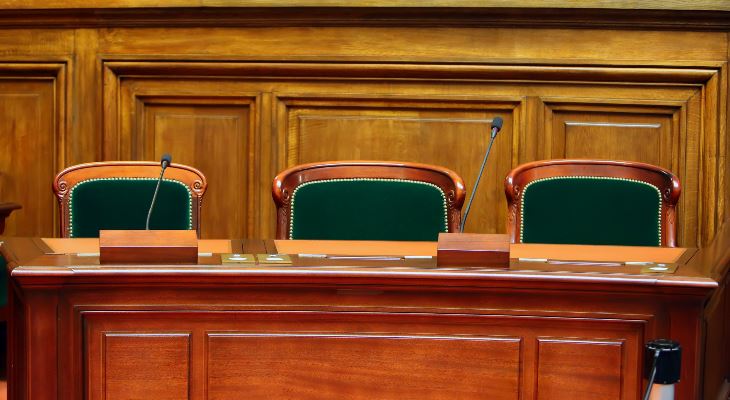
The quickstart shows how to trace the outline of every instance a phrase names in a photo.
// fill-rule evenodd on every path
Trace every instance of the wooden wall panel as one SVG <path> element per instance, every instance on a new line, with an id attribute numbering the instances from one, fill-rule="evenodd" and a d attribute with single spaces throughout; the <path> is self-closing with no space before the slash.
<path id="1" fill-rule="evenodd" d="M 350 159 L 407 161 L 442 165 L 457 172 L 464 180 L 467 188 L 472 188 L 489 141 L 490 125 L 494 116 L 501 115 L 505 121 L 502 132 L 495 141 L 489 164 L 484 173 L 485 178 L 475 199 L 466 230 L 474 232 L 504 232 L 506 220 L 506 201 L 503 191 L 503 179 L 514 165 L 515 134 L 519 132 L 513 128 L 515 118 L 520 118 L 520 102 L 475 100 L 471 102 L 399 98 L 385 98 L 376 103 L 373 99 L 334 98 L 327 100 L 309 100 L 304 97 L 279 96 L 281 118 L 276 124 L 287 133 L 281 144 L 286 155 L 286 167 L 303 163 Z"/>
<path id="2" fill-rule="evenodd" d="M 209 223 L 201 225 L 201 235 L 210 238 L 222 238 L 243 237 L 247 236 L 246 227 L 250 224 L 247 219 L 248 159 L 248 137 L 251 126 L 251 104 L 216 104 L 211 102 L 167 104 L 151 100 L 139 105 L 144 116 L 140 119 L 143 125 L 139 128 L 137 140 L 133 139 L 134 146 L 132 159 L 159 159 L 165 152 L 174 155 L 174 162 L 194 166 L 205 174 L 210 188 L 205 194 L 201 219 Z"/>
<path id="3" fill-rule="evenodd" d="M 163 151 L 140 139 L 152 134 L 156 125 L 147 120 L 151 104 L 193 105 L 199 111 L 177 111 L 202 114 L 202 109 L 247 104 L 245 131 L 215 136 L 228 149 L 242 149 L 246 139 L 245 151 L 222 154 L 205 162 L 201 156 L 190 161 L 207 163 L 205 174 L 215 176 L 235 165 L 240 176 L 222 183 L 242 182 L 238 197 L 212 194 L 204 209 L 218 231 L 203 231 L 203 237 L 221 237 L 232 233 L 250 236 L 272 237 L 274 214 L 269 192 L 271 180 L 276 173 L 297 163 L 349 159 L 374 159 L 423 162 L 446 166 L 463 177 L 468 188 L 472 187 L 485 148 L 491 118 L 500 114 L 505 120 L 479 190 L 467 230 L 474 232 L 505 232 L 506 210 L 502 179 L 513 166 L 537 159 L 570 157 L 627 159 L 657 164 L 672 170 L 682 180 L 683 192 L 679 209 L 679 243 L 690 246 L 705 242 L 712 234 L 713 223 L 702 226 L 700 219 L 714 220 L 719 215 L 718 203 L 705 200 L 717 194 L 717 182 L 711 181 L 700 153 L 717 151 L 716 138 L 702 132 L 702 90 L 718 73 L 717 69 L 640 68 L 582 71 L 582 79 L 597 81 L 593 85 L 561 82 L 573 68 L 555 66 L 511 67 L 504 69 L 479 67 L 459 72 L 461 77 L 475 77 L 473 81 L 449 83 L 448 95 L 444 93 L 444 71 L 437 66 L 394 65 L 390 66 L 268 63 L 195 63 L 116 62 L 105 65 L 105 157 L 144 159 Z M 202 141 L 173 143 L 174 139 L 166 139 L 166 146 L 193 153 L 207 152 Z M 541 82 L 509 82 L 489 80 L 506 74 L 533 76 Z M 385 73 L 389 76 L 376 82 L 366 78 Z M 419 78 L 401 79 L 417 73 Z M 683 83 L 662 83 L 673 79 Z M 216 215 L 205 208 L 220 210 Z"/>
<path id="4" fill-rule="evenodd" d="M 58 75 L 64 70 L 62 65 L 47 65 L 38 70 L 37 66 L 18 65 L 14 66 L 0 64 L 0 148 L 5 149 L 0 161 L 0 198 L 21 204 L 23 209 L 16 211 L 7 221 L 5 235 L 44 236 L 56 234 L 55 200 L 49 189 L 49 185 L 57 171 L 59 160 L 58 148 L 62 146 L 61 123 L 64 112 L 62 107 L 63 101 L 57 98 L 57 93 L 64 90 L 63 78 Z"/>
<path id="5" fill-rule="evenodd" d="M 674 138 L 672 126 L 672 114 L 655 116 L 651 115 L 625 115 L 620 109 L 609 112 L 596 113 L 587 110 L 583 113 L 575 112 L 563 112 L 553 116 L 553 138 L 551 158 L 593 158 L 638 161 L 671 168 L 672 144 L 678 142 L 678 138 Z"/>
<path id="6" fill-rule="evenodd" d="M 515 60 L 536 63 L 560 59 L 586 61 L 604 66 L 641 64 L 660 65 L 657 60 L 683 63 L 688 60 L 709 61 L 726 60 L 727 50 L 723 37 L 714 32 L 626 30 L 610 34 L 613 40 L 607 40 L 607 30 L 582 29 L 578 35 L 573 29 L 539 29 L 518 27 L 502 28 L 467 27 L 470 22 L 467 18 L 461 27 L 443 27 L 437 26 L 403 27 L 323 26 L 311 27 L 296 21 L 297 26 L 252 28 L 198 27 L 187 28 L 183 36 L 170 34 L 170 29 L 165 27 L 143 28 L 118 28 L 101 31 L 100 46 L 113 58 L 136 59 L 128 55 L 148 55 L 175 54 L 186 59 L 211 58 L 221 60 L 296 60 L 301 61 L 324 60 L 350 61 L 355 60 L 400 62 L 409 61 L 423 62 L 524 64 Z"/>
<path id="7" fill-rule="evenodd" d="M 631 102 L 601 99 L 591 101 L 566 98 L 556 99 L 544 99 L 545 142 L 543 158 L 591 158 L 638 161 L 661 166 L 671 171 L 679 177 L 682 187 L 678 213 L 680 221 L 678 235 L 680 243 L 700 243 L 702 239 L 695 222 L 700 211 L 699 185 L 702 178 L 699 174 L 701 158 L 688 148 L 699 143 L 702 134 L 700 129 L 696 129 L 690 124 L 700 122 L 687 112 L 695 108 L 696 94 L 677 88 L 677 92 Z M 704 211 L 713 214 L 717 207 L 711 206 L 709 210 L 705 204 Z M 713 182 L 707 182 L 711 187 Z"/>
<path id="8" fill-rule="evenodd" d="M 202 236 L 206 238 L 227 238 L 255 236 L 253 216 L 257 213 L 252 192 L 255 154 L 254 148 L 260 110 L 260 96 L 255 93 L 228 90 L 230 83 L 195 81 L 191 82 L 135 79 L 129 79 L 119 83 L 119 113 L 122 117 L 118 125 L 107 130 L 105 138 L 106 145 L 105 157 L 113 159 L 158 160 L 165 153 L 170 153 L 174 162 L 190 165 L 202 171 L 208 182 L 208 188 L 204 197 L 201 219 Z"/>
<path id="9" fill-rule="evenodd" d="M 215 25 L 215 9 L 165 14 L 165 10 L 108 10 L 98 14 L 69 14 L 68 10 L 32 12 L 13 20 L 11 11 L 0 12 L 0 19 L 20 28 L 0 30 L 0 63 L 27 63 L 14 71 L 32 77 L 39 63 L 57 62 L 61 69 L 54 87 L 55 171 L 72 163 L 118 159 L 155 159 L 163 152 L 174 149 L 173 159 L 201 168 L 211 183 L 203 205 L 203 237 L 273 237 L 275 216 L 269 190 L 273 175 L 294 163 L 326 159 L 373 158 L 439 163 L 458 172 L 470 190 L 485 144 L 486 127 L 496 114 L 505 118 L 505 126 L 497 141 L 466 230 L 474 232 L 503 232 L 507 213 L 501 181 L 509 169 L 521 163 L 549 157 L 589 157 L 635 159 L 668 167 L 681 178 L 683 189 L 678 218 L 681 246 L 707 244 L 725 214 L 727 151 L 728 36 L 712 18 L 703 30 L 630 29 L 602 20 L 599 29 L 582 20 L 560 25 L 570 28 L 526 27 L 516 23 L 514 14 L 498 26 L 481 23 L 489 10 L 457 11 L 458 15 L 439 20 L 434 9 L 423 7 L 397 17 L 398 10 L 389 10 L 378 19 L 361 10 L 322 10 L 322 14 L 287 9 L 282 20 L 265 8 L 220 10 L 226 24 Z M 33 214 L 32 224 L 45 224 L 56 205 L 46 204 L 44 211 L 35 206 L 21 212 Z M 22 234 L 55 233 L 49 226 L 24 230 Z M 647 27 L 675 23 L 660 16 Z M 345 16 L 334 27 L 326 13 Z M 39 188 L 50 185 L 49 178 L 40 178 Z M 249 11 L 262 17 L 254 23 Z M 8 234 L 21 234 L 10 225 Z"/>

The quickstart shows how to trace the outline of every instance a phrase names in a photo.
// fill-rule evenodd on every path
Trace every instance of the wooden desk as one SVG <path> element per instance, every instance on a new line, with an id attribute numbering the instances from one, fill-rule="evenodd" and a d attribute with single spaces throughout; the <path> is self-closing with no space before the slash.
<path id="1" fill-rule="evenodd" d="M 705 263 L 722 262 L 730 258 L 717 247 L 714 258 L 707 250 L 696 256 L 694 250 L 582 247 L 566 252 L 568 257 L 587 254 L 600 258 L 599 249 L 612 261 L 647 256 L 681 264 L 674 275 L 642 274 L 638 265 L 589 265 L 515 261 L 508 271 L 477 268 L 436 268 L 434 258 L 383 257 L 379 260 L 317 258 L 293 256 L 294 266 L 220 264 L 219 252 L 272 252 L 425 256 L 436 252 L 434 243 L 202 241 L 199 265 L 161 265 L 99 266 L 95 240 L 7 238 L 1 251 L 8 260 L 14 288 L 10 395 L 15 399 L 240 399 L 526 399 L 638 399 L 642 390 L 643 343 L 660 336 L 680 341 L 684 350 L 682 380 L 678 387 L 679 399 L 696 399 L 702 395 L 701 367 L 707 360 L 703 339 L 707 297 L 716 291 L 725 267 L 705 267 Z M 514 247 L 514 254 L 560 256 L 561 246 L 525 245 Z M 713 296 L 710 303 L 726 304 Z"/>

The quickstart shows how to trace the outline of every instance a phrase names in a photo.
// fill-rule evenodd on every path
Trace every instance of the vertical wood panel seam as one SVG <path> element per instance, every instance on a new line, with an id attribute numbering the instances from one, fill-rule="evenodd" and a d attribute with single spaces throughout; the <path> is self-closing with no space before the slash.
<path id="1" fill-rule="evenodd" d="M 718 91 L 719 95 L 718 104 L 717 117 L 718 131 L 717 129 L 718 143 L 717 169 L 718 175 L 718 191 L 716 213 L 718 227 L 725 219 L 725 209 L 726 205 L 725 198 L 728 188 L 727 182 L 728 176 L 725 166 L 727 163 L 727 150 L 728 136 L 727 127 L 728 129 L 727 119 L 730 113 L 726 112 L 728 105 L 728 65 L 726 62 L 720 69 L 719 74 Z M 721 118 L 725 113 L 725 119 Z M 730 44 L 726 40 L 726 45 Z"/>

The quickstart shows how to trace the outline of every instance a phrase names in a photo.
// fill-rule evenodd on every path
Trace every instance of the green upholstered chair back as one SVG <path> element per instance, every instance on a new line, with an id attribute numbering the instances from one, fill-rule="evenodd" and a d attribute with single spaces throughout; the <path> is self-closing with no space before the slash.
<path id="1" fill-rule="evenodd" d="M 273 194 L 278 208 L 277 237 L 290 239 L 435 241 L 440 232 L 450 232 L 457 229 L 464 197 L 463 184 L 460 178 L 453 172 L 440 167 L 409 163 L 393 163 L 369 161 L 344 161 L 301 165 L 283 172 L 274 180 Z"/>
<path id="2" fill-rule="evenodd" d="M 99 230 L 108 229 L 145 229 L 147 214 L 156 184 L 156 178 L 102 178 L 83 181 L 71 189 L 69 196 L 69 237 L 99 237 Z M 174 229 L 187 230 L 192 229 L 192 202 L 189 188 L 182 182 L 167 179 L 161 182 L 156 204 L 150 219 L 150 229 Z"/>
<path id="3" fill-rule="evenodd" d="M 54 186 L 61 208 L 62 237 L 98 237 L 100 230 L 132 230 L 145 229 L 147 215 L 160 171 L 160 165 L 155 162 L 108 162 L 77 165 L 66 169 L 57 176 Z M 182 230 L 199 229 L 199 215 L 200 201 L 206 187 L 205 178 L 200 172 L 190 167 L 172 163 L 166 170 L 150 220 L 150 229 Z"/>
<path id="4" fill-rule="evenodd" d="M 549 160 L 522 165 L 508 175 L 506 184 L 507 195 L 510 206 L 510 235 L 514 243 L 544 243 L 655 246 L 676 246 L 675 210 L 680 191 L 678 179 L 668 171 L 658 167 L 635 162 L 583 160 Z"/>

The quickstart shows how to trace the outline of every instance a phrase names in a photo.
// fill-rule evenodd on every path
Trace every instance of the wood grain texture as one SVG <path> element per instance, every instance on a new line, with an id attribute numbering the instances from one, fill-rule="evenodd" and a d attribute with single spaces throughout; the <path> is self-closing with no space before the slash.
<path id="1" fill-rule="evenodd" d="M 8 76 L 0 80 L 0 147 L 6 150 L 0 161 L 0 199 L 21 204 L 23 208 L 15 213 L 14 217 L 8 220 L 6 235 L 53 235 L 56 211 L 48 207 L 52 197 L 47 196 L 49 178 L 51 180 L 63 158 L 59 151 L 63 146 L 63 128 L 62 123 L 63 109 L 57 101 L 64 99 L 56 93 L 65 89 L 62 76 L 64 72 L 61 65 L 48 65 L 40 67 L 41 71 L 22 71 L 19 65 L 12 66 L 0 64 L 0 74 Z"/>
<path id="2" fill-rule="evenodd" d="M 164 153 L 174 154 L 176 162 L 195 165 L 209 177 L 211 191 L 203 206 L 201 219 L 212 223 L 202 225 L 201 235 L 210 238 L 236 238 L 249 236 L 252 223 L 248 209 L 253 209 L 251 191 L 249 181 L 252 174 L 250 145 L 255 127 L 252 118 L 256 111 L 255 103 L 247 99 L 209 100 L 179 99 L 179 103 L 172 102 L 165 104 L 164 100 L 146 98 L 137 102 L 137 113 L 143 114 L 138 121 L 142 126 L 136 131 L 138 136 L 129 139 L 136 146 L 131 150 L 133 159 L 157 159 Z"/>
<path id="3" fill-rule="evenodd" d="M 494 115 L 505 118 L 466 230 L 483 233 L 503 233 L 506 229 L 506 207 L 500 181 L 510 169 L 522 163 L 552 157 L 619 158 L 658 164 L 678 174 L 684 189 L 678 212 L 680 246 L 708 244 L 725 215 L 728 111 L 728 11 L 714 3 L 643 2 L 639 10 L 622 0 L 561 4 L 552 9 L 532 8 L 536 1 L 504 8 L 500 0 L 475 4 L 444 0 L 404 5 L 382 1 L 365 2 L 264 0 L 253 2 L 180 0 L 153 8 L 146 0 L 121 0 L 108 3 L 44 3 L 42 11 L 35 2 L 0 1 L 0 57 L 2 85 L 40 84 L 38 77 L 51 79 L 45 90 L 53 102 L 36 111 L 13 101 L 0 114 L 23 138 L 42 137 L 56 142 L 43 153 L 52 155 L 52 171 L 81 162 L 127 159 L 150 160 L 172 147 L 174 159 L 200 168 L 212 181 L 203 211 L 203 237 L 274 237 L 276 215 L 268 191 L 272 177 L 294 163 L 330 159 L 381 159 L 439 164 L 456 171 L 471 188 L 486 143 L 485 132 Z M 2 199 L 23 204 L 21 230 L 8 226 L 8 234 L 48 235 L 53 205 L 26 205 L 26 199 Z M 48 187 L 47 178 L 11 164 L 12 157 L 6 155 L 0 165 L 13 181 L 34 181 L 36 193 Z M 52 130 L 37 134 L 28 123 L 37 117 L 52 120 Z"/>
<path id="4" fill-rule="evenodd" d="M 438 268 L 429 260 L 297 260 L 293 266 L 261 265 L 256 266 L 222 265 L 212 258 L 195 265 L 99 266 L 97 258 L 53 253 L 41 240 L 5 237 L 0 250 L 8 260 L 15 287 L 12 300 L 23 307 L 14 313 L 13 358 L 16 366 L 10 391 L 28 394 L 28 399 L 93 397 L 106 382 L 126 382 L 141 388 L 151 383 L 138 382 L 137 363 L 146 362 L 145 353 L 155 354 L 159 376 L 168 377 L 159 396 L 188 394 L 195 399 L 215 394 L 225 399 L 240 386 L 251 383 L 262 393 L 281 393 L 283 383 L 306 398 L 314 395 L 293 382 L 316 382 L 324 394 L 351 393 L 357 398 L 380 388 L 385 397 L 408 397 L 407 386 L 395 387 L 391 375 L 434 389 L 433 397 L 442 393 L 470 399 L 494 389 L 483 385 L 482 374 L 497 382 L 498 395 L 509 398 L 559 398 L 573 388 L 580 392 L 591 391 L 601 398 L 635 399 L 641 390 L 642 344 L 651 338 L 672 337 L 683 345 L 683 374 L 677 389 L 681 398 L 699 398 L 703 382 L 720 383 L 723 370 L 703 370 L 714 377 L 707 382 L 700 374 L 704 363 L 718 358 L 707 357 L 702 327 L 705 316 L 718 319 L 717 308 L 705 309 L 707 297 L 721 284 L 698 271 L 728 271 L 723 254 L 685 257 L 675 275 L 645 275 L 625 265 L 606 269 L 576 264 L 515 266 L 509 270 Z M 101 363 L 112 367 L 114 381 L 101 376 Z M 111 334 L 122 337 L 105 350 L 102 338 Z M 411 365 L 422 373 L 408 376 L 403 365 Z M 460 385 L 432 386 L 449 378 Z M 713 323 L 712 344 L 718 339 L 717 321 Z M 252 375 L 230 373 L 243 368 L 256 373 Z M 116 389 L 107 396 L 126 396 L 126 392 Z M 517 391 L 511 371 L 517 371 Z M 583 379 L 568 379 L 578 373 Z"/>
<path id="5" fill-rule="evenodd" d="M 181 26 L 208 27 L 234 26 L 239 27 L 306 26 L 326 26 L 421 27 L 425 25 L 443 27 L 509 27 L 542 28 L 635 29 L 639 27 L 645 30 L 725 31 L 730 29 L 726 11 L 721 12 L 710 10 L 680 10 L 662 9 L 637 11 L 634 3 L 630 9 L 524 8 L 508 7 L 500 8 L 451 7 L 425 7 L 426 3 L 410 4 L 411 8 L 393 7 L 347 7 L 334 7 L 320 8 L 313 14 L 311 9 L 296 7 L 248 7 L 240 2 L 230 7 L 180 8 L 109 8 L 103 9 L 79 8 L 14 9 L 0 9 L 0 25 L 9 27 L 37 28 L 120 27 Z M 564 4 L 587 4 L 574 2 Z"/>
<path id="6" fill-rule="evenodd" d="M 101 65 L 97 62 L 98 46 L 98 32 L 94 29 L 78 29 L 73 31 L 74 35 L 74 49 L 67 53 L 75 55 L 75 59 L 71 64 L 72 84 L 67 95 L 70 106 L 71 118 L 67 120 L 68 127 L 67 140 L 71 145 L 64 146 L 63 150 L 66 156 L 66 165 L 72 165 L 100 161 L 104 160 L 98 150 L 102 145 L 102 120 L 97 116 L 102 115 L 102 91 L 98 89 L 101 81 Z"/>
<path id="7" fill-rule="evenodd" d="M 615 390 L 613 379 L 619 374 L 629 388 L 638 384 L 634 376 L 641 352 L 637 336 L 643 324 L 627 320 L 614 324 L 602 319 L 584 321 L 568 318 L 557 319 L 527 317 L 516 319 L 512 316 L 469 311 L 464 315 L 450 313 L 438 307 L 403 313 L 394 310 L 373 312 L 353 302 L 349 311 L 342 309 L 336 312 L 313 309 L 294 311 L 278 302 L 274 309 L 264 312 L 251 308 L 247 311 L 238 311 L 230 307 L 213 312 L 193 310 L 184 313 L 143 310 L 134 313 L 119 311 L 109 303 L 105 309 L 92 312 L 85 305 L 81 314 L 90 337 L 103 336 L 107 330 L 118 335 L 155 338 L 171 331 L 190 331 L 192 359 L 189 391 L 213 399 L 237 398 L 244 391 L 252 398 L 277 398 L 294 396 L 298 398 L 385 398 L 484 398 L 515 399 L 536 388 L 527 375 L 537 370 L 538 357 L 528 349 L 537 349 L 540 334 L 553 336 L 583 327 L 590 343 L 627 343 L 625 363 L 607 370 L 598 369 L 587 375 L 588 383 L 607 391 Z M 576 368 L 575 354 L 583 350 L 581 341 L 567 342 L 554 352 L 550 371 L 544 370 L 545 379 L 553 379 L 552 367 L 559 372 Z M 353 291 L 339 294 L 343 300 L 371 299 L 377 301 L 385 299 L 381 294 Z M 74 351 L 96 355 L 93 340 Z M 603 362 L 608 360 L 599 350 L 594 352 Z M 95 373 L 90 379 L 99 380 Z"/>
<path id="8" fill-rule="evenodd" d="M 82 2 L 78 0 L 65 1 L 15 0 L 3 0 L 0 4 L 0 8 L 6 9 L 29 8 L 94 8 L 161 7 L 195 7 L 199 6 L 212 7 L 339 7 L 461 7 L 469 8 L 474 7 L 507 7 L 530 8 L 540 7 L 551 8 L 589 8 L 622 9 L 701 10 L 717 10 L 730 11 L 730 6 L 721 2 L 709 0 L 699 0 L 690 4 L 675 0 L 662 2 L 644 1 L 638 3 L 627 0 L 591 0 L 578 2 L 572 1 L 567 3 L 559 0 L 530 0 L 517 4 L 507 0 L 426 0 L 416 5 L 406 0 L 377 0 L 363 1 L 327 0 L 255 0 L 249 1 L 244 4 L 236 0 L 175 0 L 162 4 L 149 0 L 123 0 Z"/>
<path id="9" fill-rule="evenodd" d="M 491 181 L 483 187 L 474 203 L 469 226 L 470 231 L 502 232 L 506 216 L 503 196 L 499 188 L 499 178 L 507 173 L 513 160 L 514 131 L 510 125 L 519 102 L 470 103 L 458 104 L 419 100 L 415 94 L 414 99 L 385 99 L 385 104 L 366 99 L 309 100 L 305 98 L 281 98 L 287 120 L 278 122 L 278 126 L 286 127 L 286 146 L 287 168 L 298 164 L 343 159 L 352 159 L 427 162 L 458 171 L 468 188 L 473 186 L 489 141 L 488 134 L 493 117 L 501 114 L 506 121 L 502 133 L 495 142 L 491 162 L 484 171 L 485 181 Z"/>
<path id="10" fill-rule="evenodd" d="M 591 341 L 548 339 L 538 339 L 538 366 L 537 399 L 542 400 L 551 399 L 560 400 L 583 399 L 587 398 L 598 399 L 632 399 L 636 394 L 636 388 L 627 389 L 623 384 L 621 371 L 624 354 L 623 343 L 615 341 Z"/>
<path id="11" fill-rule="evenodd" d="M 411 399 L 468 398 L 517 399 L 519 391 L 520 339 L 459 336 L 438 336 L 363 334 L 244 334 L 227 333 L 207 335 L 208 399 L 237 399 L 243 391 L 252 399 L 288 398 L 309 399 L 339 399 L 345 397 L 352 399 Z"/>
<path id="12" fill-rule="evenodd" d="M 452 83 L 449 90 L 451 97 L 445 97 L 442 87 L 428 82 L 444 78 L 444 74 L 460 74 L 464 77 L 496 78 L 526 74 L 549 81 L 563 79 L 571 74 L 585 74 L 581 79 L 621 82 L 625 79 L 647 82 L 676 79 L 702 85 L 718 74 L 710 69 L 690 73 L 685 69 L 663 70 L 637 68 L 608 70 L 561 67 L 472 67 L 447 71 L 438 66 L 397 65 L 355 65 L 250 63 L 108 63 L 105 71 L 109 80 L 108 97 L 122 101 L 111 105 L 106 132 L 107 154 L 113 157 L 133 156 L 131 144 L 142 128 L 133 123 L 147 106 L 148 96 L 166 96 L 168 102 L 189 103 L 190 91 L 205 97 L 197 102 L 233 105 L 232 92 L 245 96 L 271 94 L 274 99 L 271 124 L 249 129 L 249 148 L 261 149 L 248 160 L 248 193 L 257 193 L 268 177 L 296 163 L 342 159 L 379 159 L 436 163 L 457 171 L 466 181 L 467 187 L 473 184 L 484 147 L 490 118 L 501 114 L 507 123 L 498 137 L 468 231 L 498 233 L 505 230 L 506 206 L 501 191 L 501 178 L 515 165 L 531 159 L 572 156 L 586 158 L 626 158 L 664 165 L 677 172 L 685 187 L 680 208 L 680 244 L 693 244 L 710 239 L 712 223 L 700 228 L 696 203 L 703 193 L 717 193 L 714 181 L 703 180 L 710 165 L 701 165 L 698 155 L 701 124 L 693 125 L 688 119 L 698 117 L 697 90 L 683 85 L 647 87 L 591 85 L 592 99 L 587 97 L 585 85 L 550 83 L 534 87 L 527 84 Z M 246 218 L 237 210 L 235 219 L 216 226 L 240 226 L 260 209 L 264 218 L 247 232 L 273 236 L 273 206 L 259 191 L 246 206 Z M 269 75 L 300 76 L 301 82 L 270 78 L 239 78 L 235 76 L 265 73 Z M 705 200 L 702 213 L 713 221 L 718 204 Z M 394 81 L 384 84 L 357 79 L 385 75 Z M 541 92 L 535 109 L 526 107 L 535 89 Z M 331 76 L 330 81 L 305 82 L 306 76 Z M 207 81 L 202 77 L 212 74 L 229 77 L 222 81 Z M 537 125 L 527 125 L 528 113 L 538 113 Z M 242 137 L 232 126 L 224 137 Z M 169 73 L 186 77 L 169 84 Z M 115 123 L 115 115 L 121 106 L 123 120 Z M 400 81 L 406 77 L 419 77 L 425 81 Z M 521 150 L 536 149 L 530 158 Z M 227 165 L 211 166 L 212 170 L 227 169 Z M 443 148 L 462 155 L 453 158 Z M 135 78 L 141 74 L 149 75 L 150 79 Z M 637 150 L 658 147 L 660 151 Z"/>
<path id="13" fill-rule="evenodd" d="M 198 245 L 197 232 L 193 230 L 99 230 L 99 264 L 135 264 L 140 263 L 163 264 L 183 264 L 198 263 Z"/>
<path id="14" fill-rule="evenodd" d="M 166 399 L 179 399 L 188 398 L 190 355 L 189 351 L 190 341 L 189 335 L 177 333 L 138 334 L 134 333 L 91 332 L 88 355 L 89 365 L 89 380 L 88 399 L 111 399 L 118 400 L 147 398 Z"/>

